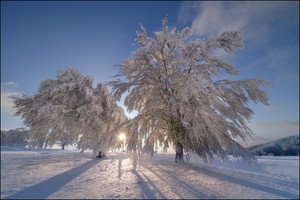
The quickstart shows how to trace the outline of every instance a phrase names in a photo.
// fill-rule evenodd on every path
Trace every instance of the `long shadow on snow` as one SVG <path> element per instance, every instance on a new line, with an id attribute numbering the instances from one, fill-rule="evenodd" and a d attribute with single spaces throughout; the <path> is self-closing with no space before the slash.
<path id="1" fill-rule="evenodd" d="M 128 156 L 129 155 L 120 153 L 116 156 L 118 159 L 118 179 L 121 179 L 122 175 L 122 163 L 123 159 L 129 158 L 128 157 Z"/>
<path id="2" fill-rule="evenodd" d="M 98 159 L 94 159 L 92 160 L 87 162 L 75 168 L 69 170 L 61 174 L 55 176 L 39 183 L 28 188 L 6 197 L 3 199 L 44 199 L 51 195 L 52 194 L 57 191 L 65 185 L 95 165 L 101 161 Z"/>
<path id="3" fill-rule="evenodd" d="M 179 184 L 181 188 L 185 189 L 185 190 L 194 195 L 195 198 L 200 199 L 211 199 L 220 198 L 220 197 L 213 195 L 207 195 L 190 185 L 186 183 L 186 182 L 179 179 L 173 175 L 169 172 L 159 167 L 156 168 L 158 168 L 165 173 Z M 163 178 L 152 169 L 146 166 L 142 166 L 145 168 L 150 171 L 167 184 L 169 184 Z M 185 198 L 183 197 L 181 197 L 180 194 L 175 193 L 181 198 Z M 175 192 L 174 190 L 173 192 Z"/>
<path id="4" fill-rule="evenodd" d="M 139 181 L 138 181 L 141 187 L 143 198 L 144 199 L 157 199 L 157 198 L 154 194 L 155 191 L 151 190 L 149 186 L 148 186 L 146 182 L 138 172 L 133 170 L 132 173 L 137 177 Z M 160 196 L 160 198 L 165 199 L 167 198 L 161 193 L 161 192 L 153 183 L 148 177 L 143 174 L 148 181 L 157 192 Z"/>
<path id="5" fill-rule="evenodd" d="M 151 168 L 144 165 L 143 166 L 144 168 L 151 172 L 155 175 L 162 181 L 167 185 L 171 184 L 166 180 L 166 178 L 162 178 L 162 176 L 160 175 L 152 169 Z M 180 197 L 180 199 L 184 199 L 184 196 L 181 196 L 180 192 L 175 192 L 171 186 L 172 191 Z M 159 168 L 162 170 L 164 169 Z"/>
<path id="6" fill-rule="evenodd" d="M 285 198 L 298 199 L 299 199 L 299 195 L 289 192 L 277 189 L 262 185 L 247 181 L 242 179 L 227 175 L 217 172 L 210 170 L 206 168 L 200 167 L 196 167 L 194 166 L 190 168 L 198 172 L 200 172 L 215 178 L 226 181 L 236 184 L 240 185 L 257 190 L 263 191 L 264 192 L 269 193 L 280 196 Z"/>
<path id="7" fill-rule="evenodd" d="M 143 175 L 147 180 L 150 185 L 151 183 L 151 185 L 157 192 L 160 196 L 160 198 L 165 199 L 167 198 L 162 194 L 162 193 L 155 185 L 144 173 L 142 173 Z"/>

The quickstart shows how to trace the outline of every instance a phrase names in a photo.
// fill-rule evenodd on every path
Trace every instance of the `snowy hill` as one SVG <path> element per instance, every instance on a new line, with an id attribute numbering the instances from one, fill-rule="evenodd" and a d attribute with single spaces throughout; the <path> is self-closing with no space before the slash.
<path id="1" fill-rule="evenodd" d="M 191 156 L 186 165 L 182 163 L 174 163 L 174 154 L 158 154 L 151 158 L 144 156 L 141 160 L 141 164 L 135 172 L 132 168 L 129 155 L 124 152 L 118 153 L 108 153 L 105 159 L 95 159 L 91 152 L 80 153 L 79 151 L 52 149 L 38 149 L 7 147 L 1 147 L 1 199 L 121 199 L 228 199 L 277 199 L 282 198 L 299 199 L 299 157 L 271 157 L 259 157 L 255 166 L 249 166 L 241 160 L 230 157 L 227 161 L 214 160 L 211 164 L 204 163 L 196 157 Z"/>
<path id="2" fill-rule="evenodd" d="M 248 148 L 254 155 L 259 156 L 271 155 L 278 156 L 299 156 L 299 135 L 294 135 L 296 136 L 291 136 L 263 144 L 253 146 Z"/>

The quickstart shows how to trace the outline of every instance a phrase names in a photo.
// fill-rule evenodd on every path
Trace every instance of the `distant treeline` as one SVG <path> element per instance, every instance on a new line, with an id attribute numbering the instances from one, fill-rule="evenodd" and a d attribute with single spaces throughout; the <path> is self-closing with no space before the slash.
<path id="1" fill-rule="evenodd" d="M 1 130 L 1 146 L 7 146 L 20 147 L 24 147 L 28 144 L 27 141 L 28 132 L 27 130 L 19 129 L 14 129 L 7 131 Z"/>
<path id="2" fill-rule="evenodd" d="M 271 142 L 250 147 L 248 149 L 253 155 L 258 156 L 299 156 L 299 135 L 294 135 L 296 136 L 292 136 L 284 138 Z M 5 146 L 24 147 L 28 145 L 28 130 L 20 129 L 15 129 L 7 131 L 1 130 L 1 146 Z"/>
<path id="3" fill-rule="evenodd" d="M 264 144 L 258 145 L 251 147 L 248 148 L 252 154 L 254 154 L 256 156 L 266 156 L 270 155 L 275 156 L 299 156 L 299 135 L 295 135 L 297 136 L 292 136 L 284 138 L 271 142 Z"/>

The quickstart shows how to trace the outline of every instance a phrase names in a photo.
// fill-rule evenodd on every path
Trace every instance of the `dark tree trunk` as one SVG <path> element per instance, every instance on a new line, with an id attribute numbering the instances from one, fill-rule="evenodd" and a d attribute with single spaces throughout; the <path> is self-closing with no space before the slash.
<path id="1" fill-rule="evenodd" d="M 175 160 L 176 164 L 178 162 L 180 163 L 184 161 L 183 158 L 183 147 L 181 143 L 177 143 L 175 147 L 176 151 Z"/>
<path id="2" fill-rule="evenodd" d="M 61 139 L 62 145 L 62 149 L 63 151 L 67 142 L 67 137 L 66 132 L 63 132 L 62 141 Z"/>

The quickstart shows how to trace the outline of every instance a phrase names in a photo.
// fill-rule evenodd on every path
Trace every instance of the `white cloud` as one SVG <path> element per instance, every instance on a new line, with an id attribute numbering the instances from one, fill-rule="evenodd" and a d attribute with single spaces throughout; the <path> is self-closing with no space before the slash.
<path id="1" fill-rule="evenodd" d="M 12 92 L 17 90 L 17 85 L 18 87 L 17 83 L 16 83 L 12 81 L 8 81 L 10 82 L 1 83 L 1 92 L 5 91 L 6 92 Z"/>
<path id="2" fill-rule="evenodd" d="M 197 1 L 191 2 L 189 2 L 185 1 L 181 3 L 178 14 L 178 19 L 179 23 L 186 23 L 193 19 L 194 15 L 197 15 L 198 10 L 198 6 L 199 6 Z"/>
<path id="3" fill-rule="evenodd" d="M 6 113 L 11 113 L 15 112 L 13 110 L 13 103 L 11 98 L 9 97 L 15 95 L 19 95 L 19 93 L 15 93 L 7 92 L 9 93 L 3 92 L 1 92 L 1 111 L 8 112 Z"/>
<path id="4" fill-rule="evenodd" d="M 5 112 L 11 114 L 14 112 L 13 106 L 13 102 L 11 98 L 9 97 L 14 96 L 19 96 L 20 94 L 17 90 L 17 85 L 15 82 L 9 81 L 11 82 L 2 83 L 1 86 L 1 112 Z"/>
<path id="5" fill-rule="evenodd" d="M 17 88 L 17 84 L 14 82 L 11 81 L 4 84 L 4 85 L 10 88 Z"/>
<path id="6" fill-rule="evenodd" d="M 228 30 L 232 30 L 241 31 L 245 38 L 249 39 L 258 37 L 265 37 L 269 32 L 273 22 L 277 20 L 285 20 L 288 15 L 287 9 L 299 5 L 297 2 L 263 2 L 243 1 L 239 2 L 235 1 L 220 1 L 222 2 L 214 1 L 206 1 L 200 2 L 188 2 L 182 3 L 178 16 L 179 22 L 184 22 L 192 19 L 191 15 L 196 12 L 196 16 L 192 21 L 192 27 L 194 34 L 202 36 L 217 35 Z M 294 22 L 288 22 L 291 23 L 297 23 L 297 18 Z"/>

